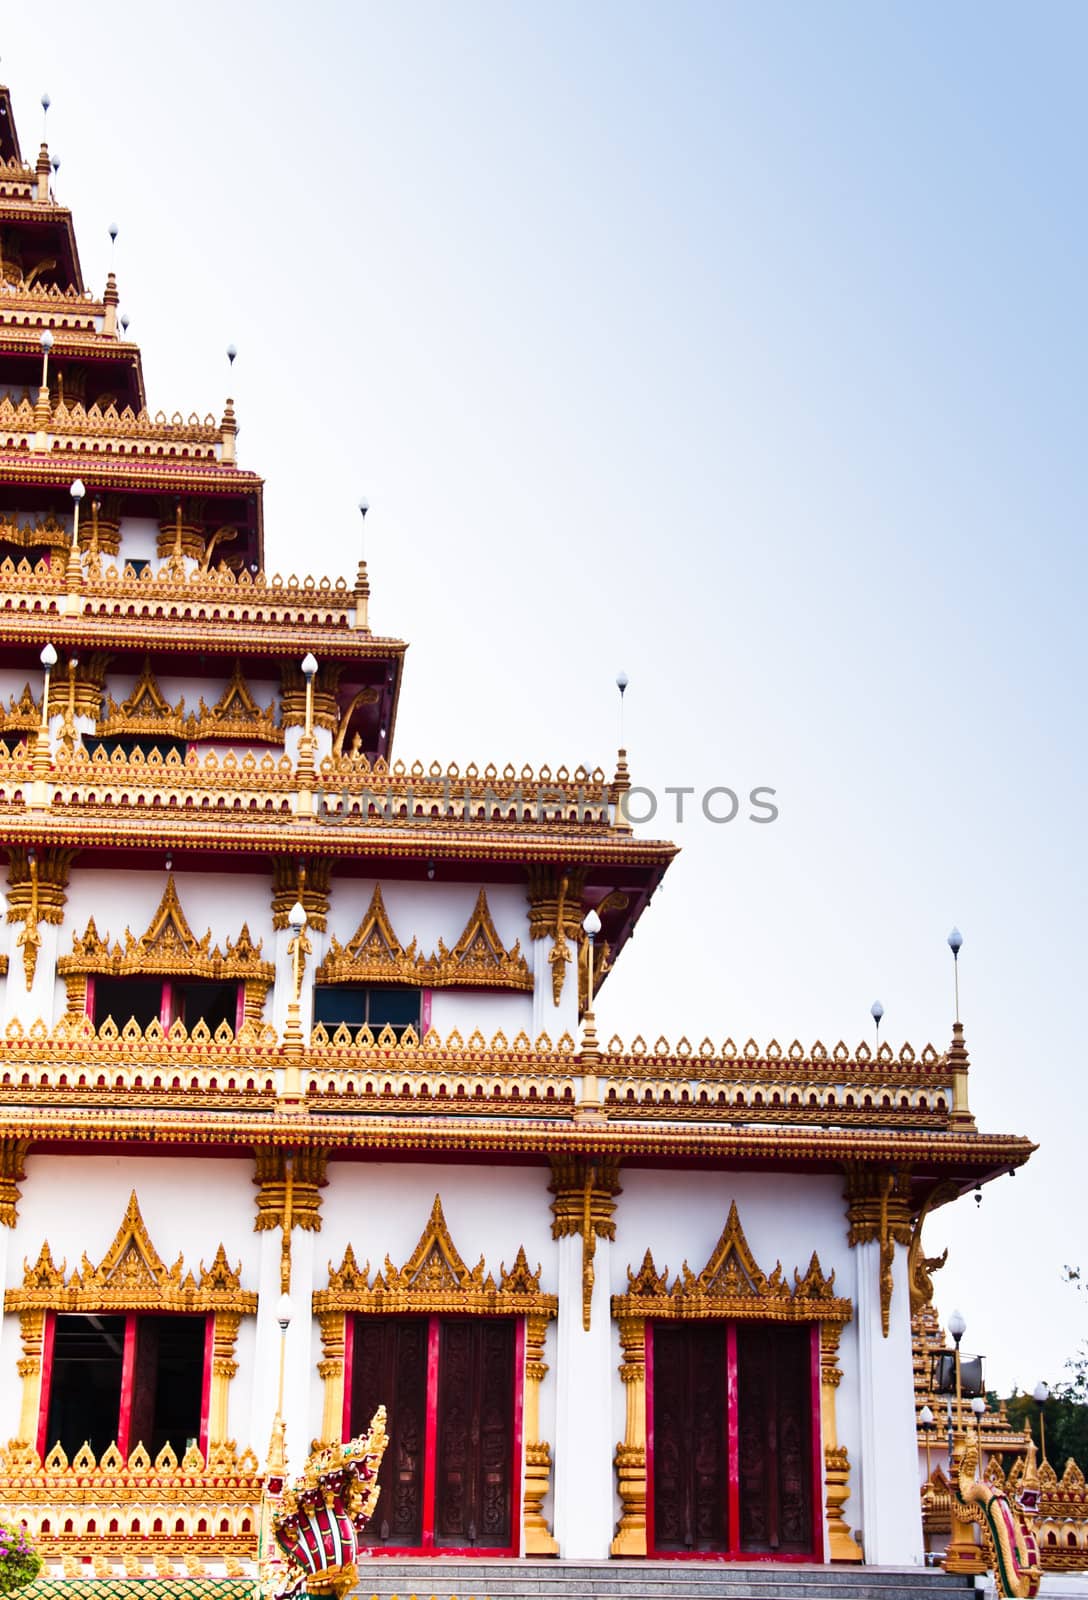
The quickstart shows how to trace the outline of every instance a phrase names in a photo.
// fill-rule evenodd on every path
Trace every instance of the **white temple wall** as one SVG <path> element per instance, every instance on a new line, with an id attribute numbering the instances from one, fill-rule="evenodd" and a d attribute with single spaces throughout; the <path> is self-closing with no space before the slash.
<path id="1" fill-rule="evenodd" d="M 139 560 L 156 560 L 157 543 L 159 534 L 159 522 L 153 518 L 124 515 L 120 521 L 120 552 L 117 558 L 103 557 L 105 567 L 117 563 L 119 571 L 124 563 Z M 81 512 L 81 526 L 90 512 L 88 507 Z"/>
<path id="2" fill-rule="evenodd" d="M 478 1029 L 488 1044 L 496 1032 L 501 1030 L 511 1044 L 519 1031 L 529 1034 L 532 1022 L 532 996 L 525 993 L 438 989 L 432 994 L 431 1026 L 444 1041 L 455 1028 L 466 1042 L 474 1030 Z"/>

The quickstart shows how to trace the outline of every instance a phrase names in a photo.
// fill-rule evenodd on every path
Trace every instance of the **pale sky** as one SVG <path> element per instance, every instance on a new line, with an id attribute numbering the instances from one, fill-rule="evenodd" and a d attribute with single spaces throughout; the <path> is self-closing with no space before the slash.
<path id="1" fill-rule="evenodd" d="M 60 197 L 74 207 L 87 281 L 102 285 L 115 221 L 121 301 L 144 352 L 151 407 L 220 412 L 233 340 L 241 462 L 265 474 L 269 568 L 352 574 L 366 492 L 374 627 L 412 641 L 395 751 L 409 758 L 611 764 L 617 735 L 616 671 L 629 673 L 626 736 L 636 783 L 776 789 L 781 816 L 771 827 L 660 815 L 651 830 L 684 848 L 599 1002 L 602 1037 L 871 1040 L 870 1003 L 883 1001 L 887 1038 L 946 1046 L 953 1014 L 949 927 L 963 928 L 962 998 L 979 1126 L 1041 1141 L 1029 1168 L 931 1221 L 926 1248 L 953 1247 L 936 1289 L 943 1314 L 958 1305 L 998 1387 L 1056 1379 L 1084 1334 L 1083 1302 L 1060 1280 L 1063 1261 L 1088 1262 L 1083 1226 L 1084 746 L 1085 94 L 1088 12 L 1081 4 L 907 3 L 423 3 L 111 5 L 108 26 L 71 0 L 4 13 L 0 65 L 32 160 L 46 91 Z"/>

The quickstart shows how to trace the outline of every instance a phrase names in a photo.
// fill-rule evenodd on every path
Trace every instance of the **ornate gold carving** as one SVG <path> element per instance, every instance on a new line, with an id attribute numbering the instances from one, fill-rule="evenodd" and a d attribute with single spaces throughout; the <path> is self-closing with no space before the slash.
<path id="1" fill-rule="evenodd" d="M 141 1444 L 124 1460 L 114 1443 L 97 1459 L 86 1444 L 71 1461 L 58 1445 L 42 1462 L 31 1445 L 16 1441 L 0 1452 L 0 1503 L 18 1508 L 36 1547 L 47 1560 L 64 1560 L 66 1570 L 89 1553 L 99 1569 L 109 1576 L 108 1559 L 128 1558 L 127 1572 L 137 1551 L 154 1561 L 156 1571 L 170 1573 L 169 1558 L 233 1562 L 255 1558 L 261 1483 L 257 1459 L 249 1449 L 240 1454 L 232 1440 L 209 1445 L 207 1461 L 196 1447 L 188 1449 L 181 1461 L 167 1444 L 153 1460 Z"/>
<path id="2" fill-rule="evenodd" d="M 58 552 L 66 552 L 71 538 L 71 532 L 62 525 L 51 512 L 34 522 L 20 521 L 14 512 L 0 511 L 0 542 L 26 550 L 43 548 Z"/>
<path id="3" fill-rule="evenodd" d="M 175 562 L 179 571 L 185 571 L 181 561 L 186 557 L 200 561 L 204 553 L 205 528 L 202 502 L 198 500 L 172 502 L 161 496 L 161 518 L 157 543 L 157 557 Z M 214 429 L 214 419 L 209 417 L 206 424 Z"/>
<path id="4" fill-rule="evenodd" d="M 22 951 L 27 992 L 32 988 L 41 941 L 38 924 L 60 925 L 63 920 L 70 866 L 76 851 L 50 848 L 38 851 L 12 845 L 9 855 L 7 919 L 9 923 L 21 922 L 23 926 L 15 942 Z"/>
<path id="5" fill-rule="evenodd" d="M 883 1337 L 888 1338 L 890 1329 L 890 1310 L 893 1291 L 894 1246 L 898 1244 L 909 1246 L 912 1238 L 911 1217 L 912 1201 L 909 1168 L 901 1167 L 893 1171 L 878 1169 L 859 1163 L 848 1163 L 846 1169 L 850 1247 L 876 1240 L 879 1244 L 879 1286 Z"/>
<path id="6" fill-rule="evenodd" d="M 851 1300 L 834 1296 L 834 1271 L 826 1278 L 815 1251 L 803 1276 L 795 1268 L 792 1287 L 784 1277 L 780 1261 L 769 1276 L 760 1270 L 746 1241 L 735 1202 L 731 1203 L 726 1225 L 704 1269 L 696 1276 L 685 1262 L 670 1288 L 667 1268 L 659 1275 L 648 1249 L 637 1273 L 628 1268 L 628 1292 L 612 1299 L 613 1315 L 663 1319 L 694 1319 L 710 1317 L 737 1320 L 809 1321 L 846 1323 L 854 1314 Z"/>
<path id="7" fill-rule="evenodd" d="M 273 928 L 278 930 L 287 929 L 290 909 L 296 901 L 301 901 L 307 913 L 307 927 L 317 932 L 326 932 L 333 862 L 331 857 L 310 855 L 302 858 L 290 855 L 278 855 L 273 858 L 273 885 L 272 906 Z"/>
<path id="8" fill-rule="evenodd" d="M 620 1316 L 618 1326 L 623 1356 L 619 1370 L 625 1391 L 625 1439 L 617 1445 L 614 1460 L 621 1507 L 621 1517 L 611 1547 L 611 1555 L 621 1557 L 641 1557 L 647 1554 L 647 1491 L 645 1319 L 638 1316 Z"/>
<path id="9" fill-rule="evenodd" d="M 321 1442 L 328 1445 L 342 1438 L 345 1391 L 345 1313 L 341 1311 L 325 1311 L 318 1317 L 322 1342 L 322 1359 L 316 1367 L 323 1383 L 323 1408 Z"/>
<path id="10" fill-rule="evenodd" d="M 41 703 L 34 698 L 29 682 L 24 685 L 22 693 L 17 701 L 12 694 L 7 707 L 0 706 L 0 733 L 8 734 L 15 733 L 36 734 L 41 722 Z M 0 583 L 7 587 L 11 586 L 4 583 L 4 574 L 0 568 Z"/>
<path id="11" fill-rule="evenodd" d="M 345 740 L 353 714 L 360 706 L 377 704 L 381 697 L 379 691 L 372 687 L 364 687 L 355 694 L 342 714 L 333 741 L 331 752 L 334 761 L 343 758 Z M 348 757 L 353 757 L 361 753 L 361 737 L 358 732 L 354 736 Z"/>
<path id="12" fill-rule="evenodd" d="M 282 1229 L 287 1217 L 287 1183 L 289 1170 L 291 1183 L 290 1227 L 317 1233 L 321 1228 L 321 1189 L 326 1186 L 327 1150 L 319 1148 L 304 1147 L 291 1154 L 279 1147 L 265 1145 L 254 1148 L 255 1172 L 253 1182 L 258 1187 L 255 1231 Z"/>
<path id="13" fill-rule="evenodd" d="M 30 1143 L 28 1138 L 1 1136 L 0 1141 L 0 1224 L 13 1229 L 16 1225 L 18 1201 L 20 1197 L 20 1184 L 25 1177 L 25 1159 Z"/>
<path id="14" fill-rule="evenodd" d="M 130 695 L 119 704 L 108 695 L 106 715 L 99 720 L 96 729 L 97 736 L 104 738 L 113 737 L 183 740 L 186 736 L 183 696 L 173 708 L 164 699 L 151 666 L 150 656 L 146 656 L 140 676 Z"/>
<path id="15" fill-rule="evenodd" d="M 498 935 L 490 913 L 485 889 L 481 887 L 472 913 L 459 939 L 451 951 L 440 938 L 437 953 L 426 965 L 424 983 L 431 987 L 458 986 L 479 986 L 533 990 L 533 977 L 521 952 L 519 940 L 507 951 Z"/>
<path id="16" fill-rule="evenodd" d="M 592 1163 L 580 1157 L 553 1156 L 551 1160 L 552 1174 L 550 1189 L 554 1196 L 552 1234 L 555 1239 L 579 1234 L 583 1242 L 582 1277 L 582 1299 L 583 1329 L 590 1331 L 592 1298 L 595 1276 L 594 1262 L 597 1237 L 615 1240 L 615 1197 L 622 1192 L 618 1179 L 619 1162 L 613 1158 Z"/>
<path id="17" fill-rule="evenodd" d="M 66 1261 L 56 1267 L 48 1242 L 43 1242 L 36 1262 L 25 1261 L 23 1287 L 6 1290 L 3 1304 L 6 1312 L 45 1309 L 67 1312 L 152 1311 L 160 1312 L 214 1312 L 222 1310 L 254 1315 L 257 1308 L 257 1294 L 240 1289 L 240 1265 L 232 1270 L 220 1245 L 209 1268 L 200 1263 L 199 1279 L 185 1269 L 182 1255 L 167 1269 L 150 1240 L 134 1189 L 116 1236 L 97 1268 L 84 1253 L 81 1265 L 66 1278 Z"/>
<path id="18" fill-rule="evenodd" d="M 540 1439 L 539 1409 L 540 1387 L 548 1370 L 544 1357 L 548 1318 L 545 1312 L 534 1312 L 526 1317 L 525 1376 L 523 1411 L 523 1428 L 525 1443 L 525 1460 L 523 1494 L 524 1553 L 528 1556 L 553 1556 L 558 1554 L 558 1546 L 544 1518 L 542 1508 L 550 1483 L 551 1460 L 549 1443 Z"/>
<path id="19" fill-rule="evenodd" d="M 343 669 L 342 664 L 322 659 L 313 686 L 312 726 L 326 729 L 335 735 L 340 719 L 337 692 Z M 305 727 L 306 715 L 306 682 L 299 665 L 294 662 L 281 663 L 281 726 L 285 729 L 291 727 Z M 343 610 L 354 603 L 345 590 L 337 598 Z M 314 648 L 321 651 L 316 642 Z"/>
<path id="20" fill-rule="evenodd" d="M 580 866 L 561 871 L 551 867 L 532 867 L 529 872 L 530 936 L 533 940 L 550 937 L 553 944 L 548 958 L 552 973 L 553 1005 L 559 1006 L 566 975 L 566 967 L 573 957 L 568 941 L 573 939 L 576 949 L 582 936 L 581 923 L 581 898 L 586 876 L 586 868 Z"/>
<path id="21" fill-rule="evenodd" d="M 847 1448 L 839 1445 L 837 1433 L 836 1392 L 843 1376 L 837 1361 L 842 1324 L 825 1320 L 820 1327 L 821 1420 L 825 1465 L 826 1521 L 828 1536 L 828 1554 L 831 1561 L 860 1562 L 864 1555 L 851 1534 L 844 1517 L 844 1507 L 850 1495 L 850 1464 Z"/>
<path id="22" fill-rule="evenodd" d="M 958 1186 L 950 1183 L 938 1183 L 929 1195 L 914 1224 L 910 1240 L 908 1258 L 908 1276 L 912 1319 L 924 1308 L 932 1303 L 933 1295 L 932 1273 L 943 1267 L 947 1262 L 948 1252 L 947 1248 L 937 1257 L 929 1258 L 925 1256 L 922 1245 L 922 1231 L 925 1220 L 933 1209 L 957 1197 L 959 1191 Z"/>
<path id="23" fill-rule="evenodd" d="M 520 1247 L 510 1270 L 501 1265 L 498 1280 L 486 1270 L 483 1257 L 474 1268 L 467 1267 L 452 1241 L 443 1212 L 440 1198 L 437 1194 L 427 1223 L 409 1260 L 398 1270 L 387 1255 L 384 1268 L 371 1279 L 369 1261 L 360 1269 L 350 1244 L 338 1269 L 329 1264 L 329 1287 L 312 1295 L 315 1315 L 341 1310 L 383 1315 L 401 1313 L 532 1315 L 554 1318 L 558 1309 L 556 1299 L 540 1290 L 540 1266 L 535 1273 L 529 1268 L 524 1249 Z"/>
<path id="24" fill-rule="evenodd" d="M 209 708 L 201 697 L 197 713 L 192 713 L 183 727 L 188 740 L 226 739 L 277 744 L 282 742 L 282 731 L 276 726 L 274 704 L 263 708 L 258 707 L 246 683 L 240 659 L 236 659 L 230 680 L 218 701 Z"/>
<path id="25" fill-rule="evenodd" d="M 380 884 L 375 885 L 367 911 L 356 932 L 346 945 L 341 945 L 334 933 L 330 938 L 328 951 L 316 974 L 316 983 L 369 982 L 417 984 L 422 981 L 420 977 L 421 958 L 418 954 L 415 939 L 407 948 L 402 946 L 393 929 L 385 906 Z"/>
<path id="26" fill-rule="evenodd" d="M 123 947 L 117 942 L 111 948 L 108 935 L 100 938 L 92 916 L 82 937 L 74 934 L 72 954 L 58 959 L 58 973 L 62 976 L 101 974 L 114 976 L 147 975 L 207 977 L 220 981 L 239 980 L 253 986 L 262 1001 L 275 977 L 275 964 L 259 960 L 263 942 L 254 943 L 244 922 L 235 943 L 228 939 L 224 950 L 212 945 L 210 929 L 199 941 L 193 933 L 181 907 L 173 873 L 167 875 L 164 893 L 146 931 L 137 938 L 126 926 Z"/>
<path id="27" fill-rule="evenodd" d="M 376 884 L 365 916 L 346 946 L 331 936 L 328 953 L 317 971 L 317 983 L 402 983 L 431 988 L 484 986 L 532 991 L 533 977 L 520 951 L 520 940 L 506 950 L 494 926 L 484 888 L 480 889 L 473 912 L 452 950 L 440 939 L 437 953 L 427 958 L 417 951 L 417 941 L 403 947 L 394 931 L 383 898 L 380 884 Z"/>

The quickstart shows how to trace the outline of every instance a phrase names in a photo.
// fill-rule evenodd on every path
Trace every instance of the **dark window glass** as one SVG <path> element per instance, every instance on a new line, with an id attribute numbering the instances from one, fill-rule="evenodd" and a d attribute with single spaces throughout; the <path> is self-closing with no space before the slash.
<path id="1" fill-rule="evenodd" d="M 237 1021 L 238 987 L 236 983 L 218 983 L 212 980 L 184 980 L 174 982 L 174 1015 L 182 1020 L 187 1030 L 191 1031 L 198 1021 L 203 1020 L 213 1033 L 222 1022 L 226 1021 L 233 1031 Z"/>
<path id="2" fill-rule="evenodd" d="M 367 1023 L 376 1036 L 386 1025 L 391 1026 L 399 1039 L 409 1026 L 420 1034 L 422 990 L 409 987 L 394 987 L 331 985 L 318 987 L 315 991 L 314 1021 L 322 1024 L 331 1032 L 342 1023 L 355 1030 Z"/>
<path id="3" fill-rule="evenodd" d="M 91 1316 L 72 1314 L 56 1315 L 46 1435 L 46 1451 L 59 1442 L 70 1460 L 86 1441 L 98 1457 L 118 1436 L 126 1320 L 125 1316 Z"/>
<path id="4" fill-rule="evenodd" d="M 94 1022 L 97 1027 L 110 1016 L 120 1029 L 133 1017 L 143 1030 L 152 1021 L 160 1018 L 162 998 L 162 980 L 158 978 L 125 977 L 121 978 L 98 976 L 94 979 Z"/>
<path id="5" fill-rule="evenodd" d="M 200 1431 L 205 1339 L 205 1319 L 200 1316 L 147 1316 L 137 1318 L 131 1421 L 129 1432 L 129 1450 L 142 1442 L 153 1458 L 168 1442 L 180 1460 L 190 1442 L 199 1442 Z"/>

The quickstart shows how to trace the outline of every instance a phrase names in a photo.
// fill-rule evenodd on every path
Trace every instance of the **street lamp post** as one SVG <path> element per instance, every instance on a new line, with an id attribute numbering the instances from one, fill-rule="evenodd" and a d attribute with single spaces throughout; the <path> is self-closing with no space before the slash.
<path id="1" fill-rule="evenodd" d="M 1041 1462 L 1046 1462 L 1045 1425 L 1045 1406 L 1050 1394 L 1049 1386 L 1044 1380 L 1040 1380 L 1033 1392 L 1033 1398 L 1036 1403 L 1038 1411 L 1040 1442 L 1040 1454 Z"/>
<path id="2" fill-rule="evenodd" d="M 582 1079 L 582 1093 L 578 1109 L 581 1114 L 600 1118 L 601 1110 L 598 1073 L 599 1050 L 595 1027 L 594 1006 L 594 963 L 595 941 L 601 930 L 601 920 L 596 910 L 590 908 L 583 920 L 582 926 L 587 939 L 587 990 L 581 1051 Z"/>

